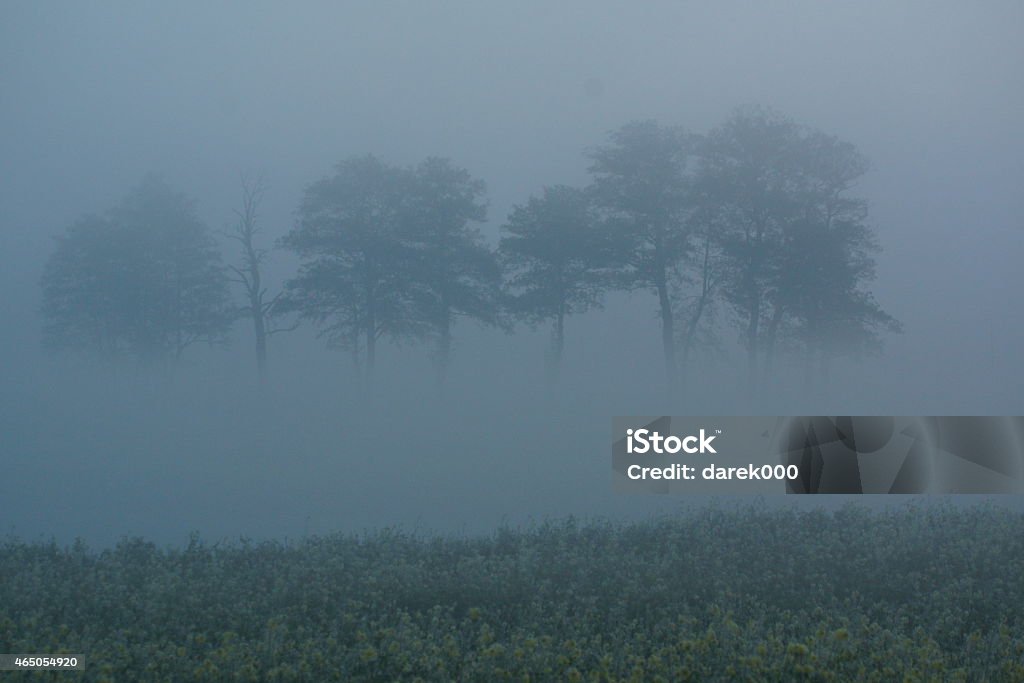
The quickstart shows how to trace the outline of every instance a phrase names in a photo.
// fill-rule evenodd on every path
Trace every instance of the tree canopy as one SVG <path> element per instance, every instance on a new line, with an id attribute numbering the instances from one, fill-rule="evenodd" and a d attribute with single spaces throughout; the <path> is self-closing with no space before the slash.
<path id="1" fill-rule="evenodd" d="M 204 223 L 198 219 L 193 203 L 152 175 L 129 193 L 119 205 L 104 214 L 84 217 L 57 239 L 57 245 L 46 266 L 42 280 L 46 343 L 54 347 L 92 350 L 109 357 L 127 354 L 150 362 L 180 357 L 184 350 L 195 343 L 222 341 L 231 321 L 226 281 L 216 245 Z"/>
<path id="2" fill-rule="evenodd" d="M 359 358 L 364 349 L 368 366 L 374 365 L 377 340 L 385 336 L 397 341 L 437 336 L 437 359 L 441 370 L 448 364 L 454 319 L 464 317 L 496 324 L 501 277 L 496 261 L 474 224 L 484 220 L 486 208 L 482 201 L 485 186 L 466 171 L 441 158 L 429 158 L 414 168 L 392 167 L 370 156 L 341 162 L 333 175 L 309 186 L 300 209 L 298 224 L 282 242 L 303 259 L 299 274 L 288 283 L 288 305 L 318 325 L 331 342 L 351 350 Z"/>
<path id="3" fill-rule="evenodd" d="M 689 214 L 692 208 L 690 181 L 691 158 L 694 151 L 693 138 L 678 127 L 661 125 L 653 121 L 638 121 L 626 125 L 611 134 L 609 144 L 591 151 L 592 196 L 614 231 L 615 250 L 618 256 L 623 286 L 632 289 L 646 289 L 658 296 L 658 310 L 661 321 L 663 350 L 669 382 L 673 383 L 676 372 L 674 308 L 672 288 L 682 262 L 690 248 Z"/>
<path id="4" fill-rule="evenodd" d="M 401 234 L 412 255 L 408 265 L 409 286 L 420 294 L 418 315 L 437 337 L 435 359 L 442 377 L 449 362 L 452 343 L 452 326 L 459 317 L 494 325 L 499 322 L 499 303 L 501 288 L 501 274 L 495 255 L 487 245 L 477 225 L 486 219 L 485 183 L 472 177 L 467 170 L 453 165 L 449 159 L 430 157 L 411 170 L 411 191 L 406 199 Z"/>
<path id="5" fill-rule="evenodd" d="M 698 182 L 720 227 L 720 237 L 726 261 L 725 296 L 740 319 L 751 385 L 759 381 L 759 361 L 766 358 L 769 369 L 779 340 L 784 337 L 800 345 L 803 356 L 824 358 L 837 352 L 869 349 L 881 329 L 897 330 L 896 322 L 879 308 L 866 288 L 875 275 L 873 254 L 877 249 L 873 231 L 867 224 L 867 203 L 848 194 L 855 181 L 867 171 L 867 162 L 852 145 L 797 123 L 773 111 L 756 107 L 741 108 L 707 136 L 700 159 Z"/>
<path id="6" fill-rule="evenodd" d="M 412 166 L 391 165 L 371 155 L 346 159 L 304 191 L 294 226 L 278 243 L 298 256 L 300 265 L 281 292 L 268 297 L 264 270 L 266 250 L 257 243 L 257 212 L 264 184 L 245 184 L 236 224 L 226 234 L 241 246 L 240 260 L 225 271 L 216 246 L 190 200 L 150 176 L 109 212 L 80 218 L 59 240 L 42 277 L 46 343 L 56 347 L 89 348 L 108 356 L 131 355 L 144 359 L 176 358 L 193 343 L 221 341 L 239 310 L 252 320 L 261 375 L 266 361 L 266 337 L 279 330 L 272 318 L 290 312 L 313 325 L 329 345 L 350 350 L 358 366 L 372 369 L 380 341 L 430 343 L 440 379 L 450 364 L 458 320 L 511 330 L 509 320 L 552 325 L 549 371 L 555 376 L 565 349 L 565 318 L 601 307 L 608 292 L 646 292 L 654 296 L 669 391 L 682 386 L 697 349 L 720 344 L 721 320 L 737 324 L 751 388 L 773 373 L 773 361 L 782 351 L 803 359 L 808 375 L 826 375 L 829 358 L 879 349 L 883 333 L 901 329 L 871 293 L 878 244 L 865 201 L 852 193 L 869 164 L 853 145 L 762 107 L 743 107 L 703 136 L 653 121 L 633 121 L 611 132 L 605 143 L 589 150 L 591 182 L 582 188 L 553 184 L 509 211 L 494 250 L 481 230 L 488 211 L 485 183 L 445 157 L 429 157 Z M 243 286 L 246 304 L 232 315 L 225 286 L 230 279 Z"/>
<path id="7" fill-rule="evenodd" d="M 611 286 L 615 263 L 607 233 L 601 229 L 590 195 L 584 190 L 562 185 L 545 187 L 541 197 L 533 197 L 524 205 L 514 207 L 502 229 L 499 253 L 506 272 L 509 308 L 516 317 L 531 324 L 553 321 L 552 370 L 558 370 L 564 346 L 564 321 L 567 316 L 582 313 L 600 306 L 602 293 Z"/>

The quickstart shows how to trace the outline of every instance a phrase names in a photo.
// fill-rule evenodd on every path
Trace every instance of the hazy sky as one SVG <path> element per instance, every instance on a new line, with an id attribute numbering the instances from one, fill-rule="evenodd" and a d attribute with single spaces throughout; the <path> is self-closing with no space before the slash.
<path id="1" fill-rule="evenodd" d="M 705 132 L 743 103 L 764 104 L 855 144 L 873 163 L 857 192 L 870 201 L 872 220 L 883 248 L 875 290 L 879 300 L 907 328 L 868 369 L 852 370 L 817 407 L 837 412 L 1021 414 L 1024 248 L 1024 4 L 1017 2 L 746 2 L 265 3 L 17 2 L 0 2 L 0 309 L 0 406 L 28 411 L 3 419 L 19 438 L 0 444 L 0 458 L 27 464 L 42 453 L 63 453 L 60 438 L 39 436 L 50 418 L 31 407 L 75 394 L 60 379 L 68 368 L 38 354 L 38 279 L 55 235 L 82 213 L 106 210 L 146 173 L 154 170 L 198 201 L 201 215 L 214 229 L 225 226 L 238 199 L 238 173 L 264 171 L 270 187 L 262 218 L 270 236 L 288 231 L 303 188 L 343 158 L 372 152 L 390 163 L 412 164 L 429 155 L 446 155 L 488 182 L 491 239 L 510 208 L 550 183 L 586 183 L 585 148 L 604 142 L 608 131 L 632 119 L 651 118 Z M 585 366 L 602 367 L 606 378 L 629 376 L 614 355 L 657 352 L 653 302 L 637 295 L 612 311 L 572 321 L 568 332 L 582 378 Z M 485 335 L 459 349 L 467 377 L 501 357 L 509 370 L 538 356 L 545 337 Z M 638 389 L 579 410 L 597 425 L 613 412 L 666 413 Z M 299 334 L 277 351 L 279 358 L 305 358 L 310 346 L 323 358 L 344 362 Z M 729 412 L 728 394 L 710 391 L 706 412 Z M 91 421 L 65 405 L 52 419 Z M 25 514 L 17 521 L 33 533 L 50 528 Z M 231 442 L 231 428 L 219 420 L 209 432 Z M 112 452 L 103 432 L 95 432 L 96 452 Z M 83 432 L 64 424 L 66 443 L 80 441 Z M 286 257 L 277 256 L 276 278 L 287 276 Z M 468 518 L 469 502 L 451 512 L 451 519 Z M 40 486 L 24 468 L 21 489 Z M 135 509 L 129 500 L 112 519 Z M 220 518 L 215 502 L 207 519 Z"/>

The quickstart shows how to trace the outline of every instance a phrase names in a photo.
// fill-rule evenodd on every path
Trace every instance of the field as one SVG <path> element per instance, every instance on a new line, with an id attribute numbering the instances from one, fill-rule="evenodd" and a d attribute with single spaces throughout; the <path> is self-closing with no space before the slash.
<path id="1" fill-rule="evenodd" d="M 486 538 L 429 537 L 392 530 L 361 536 L 313 537 L 286 543 L 203 543 L 196 535 L 186 547 L 164 550 L 142 540 L 129 540 L 103 551 L 10 539 L 0 546 L 0 653 L 81 653 L 86 660 L 84 673 L 6 674 L 11 680 L 408 681 L 717 681 L 1024 681 L 1024 514 L 991 507 L 918 506 L 880 512 L 850 506 L 834 513 L 712 507 L 632 525 L 567 520 L 501 530 Z"/>

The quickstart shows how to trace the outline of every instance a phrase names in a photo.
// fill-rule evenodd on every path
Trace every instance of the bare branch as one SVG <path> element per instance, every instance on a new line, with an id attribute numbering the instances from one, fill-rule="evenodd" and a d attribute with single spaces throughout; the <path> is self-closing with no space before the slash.
<path id="1" fill-rule="evenodd" d="M 228 239 L 234 240 L 244 245 L 245 243 L 244 237 L 238 233 L 237 228 L 230 230 L 221 230 L 217 233 Z"/>
<path id="2" fill-rule="evenodd" d="M 271 336 L 280 332 L 289 332 L 293 331 L 298 328 L 301 320 L 297 319 L 290 325 L 285 327 L 275 328 L 271 328 L 266 331 L 267 336 Z"/>
<path id="3" fill-rule="evenodd" d="M 237 278 L 228 278 L 231 280 L 244 285 L 247 290 L 251 291 L 252 286 L 250 280 L 249 275 L 242 270 L 232 265 L 228 265 L 228 268 L 237 275 Z"/>
<path id="4" fill-rule="evenodd" d="M 278 293 L 268 302 L 264 304 L 263 313 L 266 315 L 271 315 L 272 310 L 283 296 L 284 292 L 283 291 Z M 267 292 L 264 288 L 263 293 Z"/>

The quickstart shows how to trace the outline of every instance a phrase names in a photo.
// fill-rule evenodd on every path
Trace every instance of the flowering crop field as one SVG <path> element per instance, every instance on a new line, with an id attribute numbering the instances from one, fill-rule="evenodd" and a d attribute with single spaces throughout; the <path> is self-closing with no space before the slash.
<path id="1" fill-rule="evenodd" d="M 187 548 L 163 549 L 142 540 L 126 540 L 104 551 L 10 540 L 0 545 L 0 653 L 76 653 L 85 657 L 84 671 L 7 673 L 10 680 L 167 681 L 719 681 L 1024 681 L 1024 514 L 994 507 L 914 506 L 878 512 L 851 506 L 835 512 L 712 507 L 636 524 L 565 520 L 516 530 L 504 528 L 485 538 L 426 537 L 391 529 L 363 536 L 312 537 L 289 543 L 204 543 L 194 536 Z"/>

